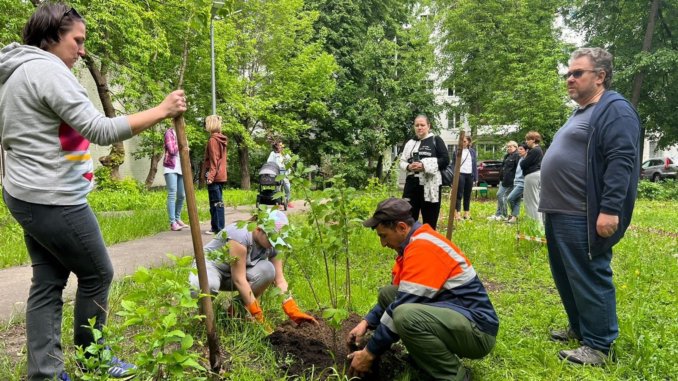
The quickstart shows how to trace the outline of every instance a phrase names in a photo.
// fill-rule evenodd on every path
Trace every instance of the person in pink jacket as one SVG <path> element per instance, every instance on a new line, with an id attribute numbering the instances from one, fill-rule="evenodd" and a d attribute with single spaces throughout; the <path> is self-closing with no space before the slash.
<path id="1" fill-rule="evenodd" d="M 164 138 L 164 149 L 165 151 L 163 163 L 167 194 L 167 209 L 169 217 L 170 230 L 175 231 L 179 231 L 189 226 L 181 220 L 181 215 L 185 196 L 179 150 L 176 132 L 173 128 L 169 128 L 165 133 Z"/>

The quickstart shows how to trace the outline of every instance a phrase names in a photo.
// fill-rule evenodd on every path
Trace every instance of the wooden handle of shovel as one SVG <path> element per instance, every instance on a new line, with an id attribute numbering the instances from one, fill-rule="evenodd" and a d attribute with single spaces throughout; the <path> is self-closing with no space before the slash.
<path id="1" fill-rule="evenodd" d="M 185 129 L 185 123 L 183 114 L 173 119 L 173 124 L 177 135 L 185 195 L 188 213 L 195 259 L 201 293 L 205 295 L 210 295 L 206 266 L 196 200 L 188 144 Z M 200 298 L 202 309 L 206 317 L 206 322 L 207 338 L 210 356 L 210 364 L 213 371 L 218 372 L 221 367 L 221 361 L 219 341 L 215 325 L 215 318 L 212 305 L 212 298 L 208 296 Z"/>

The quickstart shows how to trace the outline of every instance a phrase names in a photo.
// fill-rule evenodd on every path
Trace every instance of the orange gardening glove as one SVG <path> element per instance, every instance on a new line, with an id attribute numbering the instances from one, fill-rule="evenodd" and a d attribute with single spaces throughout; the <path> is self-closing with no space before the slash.
<path id="1" fill-rule="evenodd" d="M 297 324 L 300 324 L 306 322 L 313 323 L 317 325 L 318 323 L 315 318 L 305 313 L 301 312 L 299 308 L 294 299 L 290 297 L 285 301 L 284 301 L 282 306 L 285 313 L 289 318 Z"/>
<path id="2" fill-rule="evenodd" d="M 257 322 L 262 323 L 264 322 L 264 317 L 263 312 L 258 301 L 258 300 L 255 299 L 255 301 L 246 307 L 247 309 L 253 317 Z"/>

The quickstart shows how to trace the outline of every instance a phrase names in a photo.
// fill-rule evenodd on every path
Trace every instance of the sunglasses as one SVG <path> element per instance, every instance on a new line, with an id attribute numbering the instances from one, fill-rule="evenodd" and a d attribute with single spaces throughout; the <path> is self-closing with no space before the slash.
<path id="1" fill-rule="evenodd" d="M 598 70 L 592 69 L 577 69 L 579 70 L 569 71 L 562 76 L 565 80 L 569 79 L 570 75 L 576 79 L 580 78 L 586 72 L 598 72 Z"/>
<path id="2" fill-rule="evenodd" d="M 64 18 L 68 16 L 71 16 L 71 18 L 78 19 L 82 19 L 82 16 L 79 14 L 75 8 L 71 8 L 63 14 L 61 20 L 63 21 Z"/>

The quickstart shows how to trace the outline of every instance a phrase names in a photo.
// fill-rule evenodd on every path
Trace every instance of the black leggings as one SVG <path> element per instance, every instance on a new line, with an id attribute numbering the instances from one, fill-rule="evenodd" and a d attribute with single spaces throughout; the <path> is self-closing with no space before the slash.
<path id="1" fill-rule="evenodd" d="M 461 209 L 461 201 L 463 196 L 464 201 L 463 203 L 464 211 L 470 211 L 470 203 L 473 184 L 473 175 L 471 174 L 460 173 L 456 202 L 456 210 L 458 213 Z"/>
<path id="2" fill-rule="evenodd" d="M 413 176 L 407 176 L 402 198 L 407 199 L 412 207 L 411 212 L 412 216 L 415 220 L 418 220 L 420 212 L 422 216 L 422 222 L 430 225 L 434 230 L 436 227 L 440 212 L 441 202 L 426 202 L 424 199 L 424 187 L 419 184 L 419 179 Z M 441 198 L 443 193 L 439 193 Z"/>

